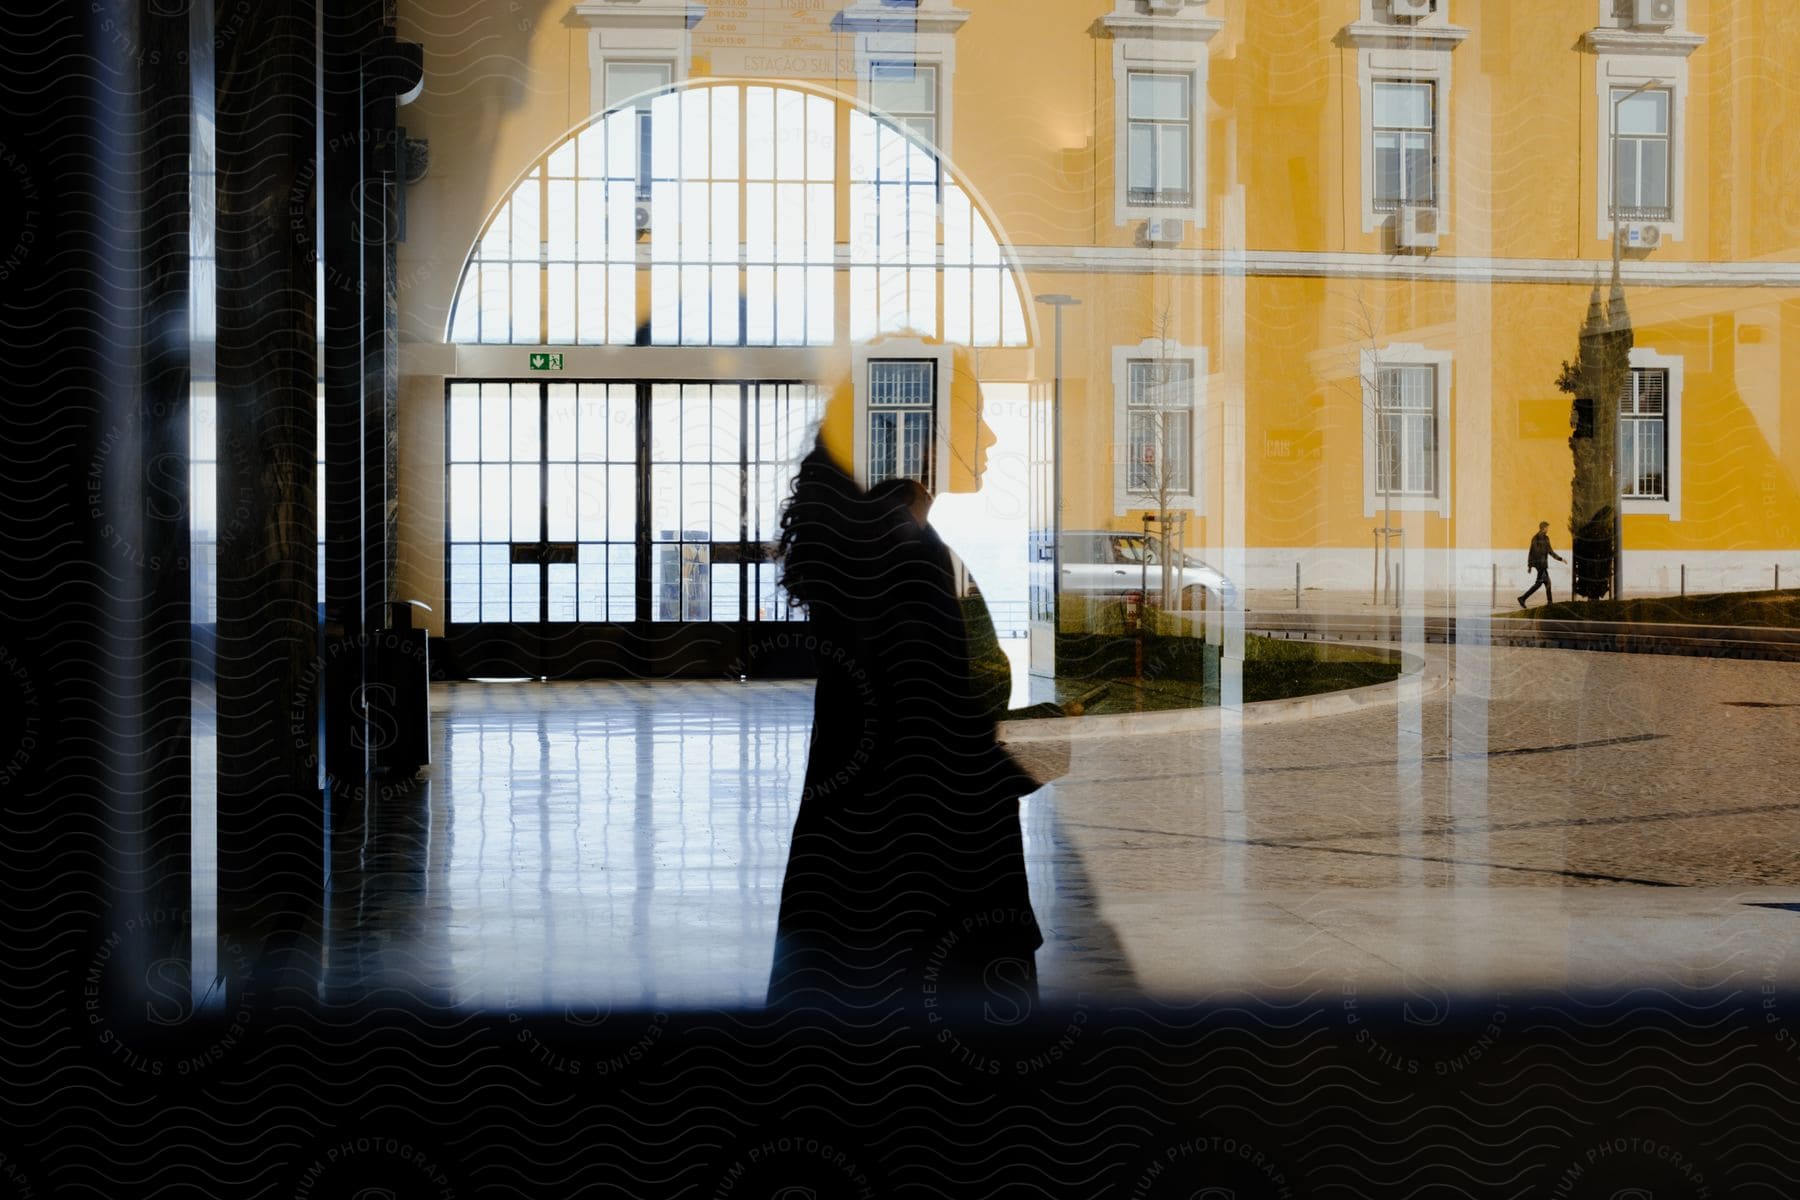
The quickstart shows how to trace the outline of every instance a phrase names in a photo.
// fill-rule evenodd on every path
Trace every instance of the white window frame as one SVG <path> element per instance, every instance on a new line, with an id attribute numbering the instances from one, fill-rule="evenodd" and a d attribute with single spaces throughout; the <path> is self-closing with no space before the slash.
<path id="1" fill-rule="evenodd" d="M 1437 434 L 1437 495 L 1394 494 L 1388 499 L 1391 510 L 1435 512 L 1446 519 L 1451 515 L 1453 482 L 1451 474 L 1453 429 L 1452 391 L 1453 353 L 1413 344 L 1396 343 L 1376 350 L 1363 349 L 1359 356 L 1362 415 L 1364 515 L 1371 518 L 1383 513 L 1383 499 L 1377 478 L 1377 423 L 1378 399 L 1375 389 L 1381 368 L 1422 365 L 1435 367 L 1435 415 Z"/>
<path id="2" fill-rule="evenodd" d="M 609 63 L 635 63 L 668 66 L 671 85 L 686 81 L 692 56 L 690 29 L 704 16 L 704 10 L 684 0 L 582 0 L 569 13 L 570 22 L 588 27 L 588 58 L 590 74 L 590 114 L 599 114 L 606 109 L 606 69 Z"/>
<path id="3" fill-rule="evenodd" d="M 1596 62 L 1596 235 L 1610 244 L 1614 226 L 1612 208 L 1615 149 L 1613 136 L 1614 94 L 1648 83 L 1668 93 L 1669 155 L 1669 219 L 1655 221 L 1666 240 L 1680 241 L 1685 231 L 1685 173 L 1687 136 L 1686 105 L 1688 90 L 1686 59 L 1616 55 L 1601 55 Z M 1621 218 L 1621 227 L 1635 222 Z"/>
<path id="4" fill-rule="evenodd" d="M 1687 4 L 1678 0 L 1675 23 L 1667 30 L 1641 30 L 1612 14 L 1612 0 L 1597 0 L 1599 24 L 1585 35 L 1585 44 L 1595 53 L 1593 130 L 1596 189 L 1593 204 L 1596 237 L 1610 247 L 1614 229 L 1611 208 L 1614 163 L 1612 95 L 1615 89 L 1630 90 L 1646 83 L 1669 91 L 1670 157 L 1670 221 L 1656 221 L 1665 240 L 1680 241 L 1685 237 L 1689 86 L 1688 58 L 1706 39 L 1686 31 Z"/>
<path id="5" fill-rule="evenodd" d="M 1440 236 L 1450 232 L 1453 178 L 1449 132 L 1452 97 L 1451 53 L 1470 35 L 1469 29 L 1449 23 L 1450 0 L 1440 0 L 1436 11 L 1416 21 L 1396 19 L 1387 0 L 1360 0 L 1358 20 L 1343 30 L 1343 38 L 1356 47 L 1360 107 L 1357 154 L 1360 161 L 1362 228 L 1365 235 L 1400 221 L 1397 208 L 1377 209 L 1375 202 L 1373 138 L 1374 82 L 1379 81 L 1428 82 L 1433 83 L 1434 119 L 1434 200 Z"/>
<path id="6" fill-rule="evenodd" d="M 1127 208 L 1149 214 L 1170 212 L 1188 214 L 1197 207 L 1195 181 L 1199 174 L 1194 156 L 1198 139 L 1195 132 L 1197 107 L 1195 90 L 1196 76 L 1192 70 L 1158 69 L 1137 65 L 1128 65 L 1125 76 L 1125 141 L 1121 148 L 1119 167 L 1125 183 Z M 1155 129 L 1186 126 L 1186 145 L 1185 197 L 1178 201 L 1167 203 L 1132 196 L 1131 179 L 1133 164 L 1130 133 L 1132 125 L 1145 122 Z M 1148 79 L 1158 77 L 1179 80 L 1187 96 L 1187 112 L 1179 119 L 1134 117 L 1131 112 L 1131 87 L 1139 77 Z M 1152 187 L 1151 196 L 1162 195 L 1162 189 Z M 1152 155 L 1154 160 L 1156 142 L 1153 138 Z"/>
<path id="7" fill-rule="evenodd" d="M 952 349 L 948 346 L 928 344 L 920 340 L 889 337 L 874 345 L 862 344 L 853 348 L 852 367 L 854 427 L 852 448 L 854 478 L 860 487 L 869 487 L 869 363 L 882 360 L 935 361 L 935 391 L 933 409 L 934 442 L 932 478 L 925 483 L 934 493 L 941 492 L 947 484 L 948 459 L 951 452 L 948 405 L 948 385 L 953 367 Z"/>
<path id="8" fill-rule="evenodd" d="M 1667 372 L 1667 387 L 1665 399 L 1665 497 L 1659 498 L 1623 497 L 1622 511 L 1627 514 L 1661 515 L 1675 521 L 1681 520 L 1682 398 L 1684 385 L 1685 361 L 1681 356 L 1662 354 L 1653 349 L 1633 347 L 1628 355 L 1631 368 L 1659 369 Z"/>
<path id="9" fill-rule="evenodd" d="M 876 106 L 874 76 L 877 67 L 903 64 L 910 65 L 915 72 L 928 71 L 932 73 L 931 93 L 934 107 L 930 115 L 933 125 L 933 136 L 925 142 L 941 151 L 945 149 L 942 138 L 947 131 L 943 71 L 938 61 L 909 54 L 890 56 L 873 55 L 859 62 L 859 99 L 863 106 L 873 111 L 888 112 Z M 905 118 L 922 114 L 891 112 L 890 116 L 901 126 L 917 135 L 918 131 L 907 122 Z"/>
<path id="10" fill-rule="evenodd" d="M 1137 43 L 1114 42 L 1115 115 L 1115 216 L 1117 225 L 1155 218 L 1180 218 L 1192 222 L 1197 229 L 1204 225 L 1206 187 L 1204 121 L 1205 71 L 1190 58 L 1170 53 L 1179 48 L 1147 43 L 1156 48 L 1147 54 Z M 1129 79 L 1135 73 L 1187 75 L 1189 90 L 1189 202 L 1176 205 L 1133 202 L 1130 198 Z"/>
<path id="11" fill-rule="evenodd" d="M 1171 508 L 1201 516 L 1204 512 L 1206 464 L 1202 455 L 1206 417 L 1205 397 L 1208 360 L 1206 348 L 1148 338 L 1134 345 L 1119 345 L 1112 348 L 1112 377 L 1114 402 L 1113 443 L 1113 516 L 1124 516 L 1129 512 L 1155 509 L 1155 496 L 1130 490 L 1129 391 L 1131 362 L 1166 357 L 1170 360 L 1190 363 L 1193 383 L 1190 459 L 1190 490 L 1173 495 Z"/>
<path id="12" fill-rule="evenodd" d="M 1607 146 L 1610 164 L 1615 172 L 1607 194 L 1609 215 L 1624 222 L 1650 221 L 1660 224 L 1669 222 L 1673 215 L 1673 191 L 1675 160 L 1673 94 L 1666 89 L 1650 88 L 1636 94 L 1615 86 L 1607 100 L 1614 119 Z M 1665 203 L 1658 206 L 1662 211 L 1655 215 L 1614 213 L 1615 196 L 1614 189 L 1622 190 L 1631 179 L 1617 175 L 1619 153 L 1628 141 L 1638 146 L 1636 182 L 1640 185 L 1645 181 L 1642 145 L 1660 142 L 1664 147 L 1662 191 Z M 1664 123 L 1662 132 L 1626 133 L 1618 128 L 1618 119 L 1626 108 L 1640 101 L 1660 98 Z M 1629 207 L 1641 210 L 1645 208 L 1640 186 L 1637 203 Z"/>
<path id="13" fill-rule="evenodd" d="M 1412 126 L 1381 127 L 1376 121 L 1377 95 L 1382 87 L 1424 88 L 1429 96 L 1429 123 L 1424 131 L 1430 144 L 1429 187 L 1430 195 L 1427 207 L 1438 208 L 1442 191 L 1439 153 L 1441 120 L 1438 89 L 1435 77 L 1409 76 L 1400 77 L 1377 76 L 1370 81 L 1370 139 L 1367 152 L 1370 160 L 1372 206 L 1382 211 L 1397 211 L 1404 205 L 1419 205 L 1417 198 L 1408 196 L 1385 199 L 1378 195 L 1379 188 L 1377 136 L 1386 127 L 1401 136 L 1399 173 L 1402 193 L 1406 191 L 1409 178 L 1405 137 L 1422 131 Z"/>
<path id="14" fill-rule="evenodd" d="M 1186 8 L 1177 14 L 1158 15 L 1140 11 L 1134 0 L 1116 0 L 1116 9 L 1101 20 L 1113 39 L 1114 152 L 1113 156 L 1115 223 L 1119 228 L 1136 221 L 1165 218 L 1185 219 L 1197 230 L 1205 226 L 1207 204 L 1206 133 L 1209 62 L 1208 42 L 1225 26 L 1223 20 L 1200 16 L 1208 0 L 1190 0 Z M 1138 71 L 1189 75 L 1190 79 L 1189 203 L 1182 205 L 1134 204 L 1129 200 L 1129 74 Z"/>
<path id="15" fill-rule="evenodd" d="M 608 76 L 614 67 L 661 67 L 667 72 L 668 79 L 661 87 L 666 88 L 674 83 L 673 66 L 665 60 L 628 58 L 620 56 L 605 60 L 600 65 L 600 88 L 601 104 L 604 109 L 610 107 Z M 638 199 L 646 203 L 650 202 L 649 179 L 642 165 L 647 161 L 649 149 L 647 144 L 641 142 L 640 151 L 639 186 Z M 650 107 L 640 101 L 637 105 L 640 139 L 650 126 L 648 115 Z"/>
<path id="16" fill-rule="evenodd" d="M 1358 55 L 1359 90 L 1362 101 L 1360 119 L 1360 162 L 1363 233 L 1370 233 L 1399 220 L 1399 206 L 1381 207 L 1376 200 L 1374 138 L 1375 87 L 1379 82 L 1428 83 L 1433 90 L 1433 207 L 1438 212 L 1440 236 L 1450 233 L 1451 185 L 1449 127 L 1449 102 L 1451 95 L 1451 57 L 1447 50 L 1382 47 L 1364 48 Z"/>
<path id="17" fill-rule="evenodd" d="M 840 26 L 855 31 L 854 51 L 857 101 L 866 109 L 873 109 L 871 80 L 873 63 L 912 62 L 917 68 L 931 68 L 936 72 L 937 132 L 932 145 L 944 156 L 951 152 L 954 135 L 954 82 L 956 67 L 955 36 L 971 13 L 953 6 L 950 0 L 919 0 L 916 6 L 887 5 L 879 0 L 862 0 L 840 13 Z"/>

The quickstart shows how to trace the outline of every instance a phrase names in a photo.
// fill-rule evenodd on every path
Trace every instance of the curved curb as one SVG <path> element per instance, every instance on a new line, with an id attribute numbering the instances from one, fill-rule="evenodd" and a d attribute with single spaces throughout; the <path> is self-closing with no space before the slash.
<path id="1" fill-rule="evenodd" d="M 1422 656 L 1401 651 L 1402 671 L 1396 680 L 1353 689 L 1244 704 L 1237 715 L 1242 726 L 1262 725 L 1346 715 L 1433 695 L 1447 687 L 1448 672 L 1432 669 Z M 1110 714 L 1003 722 L 997 728 L 997 739 L 1004 743 L 1048 742 L 1103 737 L 1127 737 L 1161 733 L 1211 731 L 1223 727 L 1229 710 L 1215 706 L 1140 713 Z"/>
<path id="2" fill-rule="evenodd" d="M 1426 643 L 1456 642 L 1459 619 L 1477 631 L 1479 638 L 1494 646 L 1787 661 L 1800 661 L 1800 631 L 1786 627 L 1681 625 L 1667 623 L 1579 621 L 1506 616 L 1455 617 L 1432 613 L 1417 619 L 1418 636 Z M 1250 613 L 1246 615 L 1246 631 L 1321 635 L 1328 640 L 1398 641 L 1403 622 L 1386 615 L 1323 613 Z"/>

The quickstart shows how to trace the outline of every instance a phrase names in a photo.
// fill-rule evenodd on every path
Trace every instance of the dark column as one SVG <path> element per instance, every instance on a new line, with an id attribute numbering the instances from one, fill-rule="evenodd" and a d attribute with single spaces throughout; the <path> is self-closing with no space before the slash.
<path id="1" fill-rule="evenodd" d="M 325 595 L 325 749 L 331 828 L 335 834 L 353 834 L 363 826 L 368 774 L 365 699 L 369 673 L 367 632 L 380 616 L 369 604 L 366 543 L 371 533 L 366 493 L 365 410 L 380 398 L 369 396 L 366 364 L 368 281 L 359 215 L 365 183 L 366 139 L 372 134 L 365 119 L 362 85 L 362 55 L 381 35 L 381 12 L 367 0 L 325 0 L 323 143 L 320 185 L 322 246 L 328 262 L 324 299 Z"/>
<path id="2" fill-rule="evenodd" d="M 390 17 L 380 0 L 326 0 L 324 156 L 321 188 L 325 271 L 326 621 L 326 760 L 332 831 L 354 844 L 366 821 L 372 738 L 391 734 L 391 719 L 371 719 L 371 710 L 392 706 L 391 690 L 377 656 L 393 586 L 397 500 L 397 319 L 391 269 L 397 140 L 394 97 L 418 84 L 420 49 L 393 41 Z"/>
<path id="3" fill-rule="evenodd" d="M 143 923 L 148 961 L 159 966 L 143 976 L 157 993 L 150 999 L 164 1019 L 174 1016 L 191 957 L 192 830 L 190 524 L 190 144 L 191 106 L 188 16 L 183 9 L 153 0 L 135 0 L 139 39 L 144 47 L 140 79 L 139 341 L 142 367 L 136 415 L 139 445 L 132 461 L 141 478 L 142 500 L 133 506 L 142 548 L 138 564 L 145 588 L 137 632 L 140 648 L 137 663 L 142 715 L 136 754 L 143 782 L 135 863 L 130 866 L 141 909 L 153 918 Z"/>
<path id="4" fill-rule="evenodd" d="M 220 937 L 267 950 L 311 950 L 316 944 L 323 875 L 324 809 L 319 786 L 316 455 L 318 351 L 316 263 L 317 14 L 315 0 L 270 0 L 247 6 L 222 0 L 218 20 L 237 23 L 217 63 L 218 339 L 218 810 Z M 242 956 L 221 955 L 227 969 Z"/>
<path id="5" fill-rule="evenodd" d="M 12 1044 L 0 1125 L 15 1132 L 45 1121 L 34 1098 L 56 1092 L 69 1059 L 127 1020 L 179 1021 L 185 1008 L 189 877 L 186 554 L 187 95 L 185 22 L 141 0 L 49 7 L 13 23 L 0 48 L 10 86 L 0 90 L 0 161 L 11 205 L 0 247 L 0 290 L 8 315 L 0 324 L 0 375 L 7 383 L 0 475 L 0 555 L 8 577 L 0 593 L 0 676 L 10 704 L 0 728 L 0 799 L 7 836 L 0 840 L 0 927 L 11 1011 L 36 1013 Z"/>
<path id="6" fill-rule="evenodd" d="M 396 590 L 398 547 L 398 397 L 399 381 L 398 290 L 399 192 L 406 150 L 397 123 L 397 104 L 416 94 L 422 80 L 422 46 L 395 40 L 390 18 L 379 41 L 363 56 L 363 112 L 369 135 L 365 140 L 364 183 L 359 212 L 367 287 L 364 297 L 366 393 L 371 402 L 365 411 L 366 510 L 374 523 L 364 568 L 371 582 L 365 594 L 370 604 L 380 606 L 401 599 Z"/>
<path id="7" fill-rule="evenodd" d="M 42 1109 L 85 1042 L 80 1022 L 82 977 L 107 916 L 105 812 L 128 794 L 104 733 L 109 689 L 103 662 L 115 648 L 95 632 L 109 607 L 97 598 L 106 569 L 97 515 L 113 507 L 108 475 L 93 475 L 103 437 L 133 397 L 107 336 L 126 320 L 106 266 L 124 247 L 123 230 L 105 224 L 100 215 L 123 198 L 121 144 L 107 129 L 120 110 L 123 61 L 98 34 L 110 14 L 65 4 L 39 10 L 29 22 L 9 20 L 0 53 L 10 86 L 0 89 L 0 162 L 13 203 L 0 249 L 0 289 L 9 317 L 0 323 L 0 363 L 9 393 L 0 410 L 0 560 L 8 565 L 0 597 L 0 678 L 12 710 L 0 727 L 0 805 L 7 833 L 0 844 L 0 955 L 7 972 L 8 1035 L 0 1039 L 0 1121 L 10 1144 L 24 1146 L 47 1131 Z"/>

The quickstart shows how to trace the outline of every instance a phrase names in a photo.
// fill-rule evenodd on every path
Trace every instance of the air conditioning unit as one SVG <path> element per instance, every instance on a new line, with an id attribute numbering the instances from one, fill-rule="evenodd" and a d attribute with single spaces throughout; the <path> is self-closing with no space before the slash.
<path id="1" fill-rule="evenodd" d="M 650 205 L 640 204 L 634 207 L 634 223 L 636 232 L 641 235 L 649 230 L 651 222 L 651 214 Z"/>
<path id="2" fill-rule="evenodd" d="M 1400 209 L 1394 224 L 1396 247 L 1404 249 L 1435 249 L 1439 244 L 1439 211 L 1431 207 L 1408 205 Z"/>
<path id="3" fill-rule="evenodd" d="M 1178 13 L 1186 4 L 1189 0 L 1146 0 L 1147 6 L 1152 13 Z"/>
<path id="4" fill-rule="evenodd" d="M 1634 8 L 1633 22 L 1636 27 L 1647 29 L 1667 29 L 1675 24 L 1677 0 L 1636 0 Z"/>
<path id="5" fill-rule="evenodd" d="M 1415 20 L 1428 16 L 1435 12 L 1437 0 L 1390 0 L 1390 10 L 1395 19 Z"/>
<path id="6" fill-rule="evenodd" d="M 1648 223 L 1632 223 L 1624 227 L 1622 231 L 1623 245 L 1628 248 L 1645 249 L 1652 249 L 1660 244 L 1662 233 L 1660 225 Z"/>
<path id="7" fill-rule="evenodd" d="M 1182 218 L 1152 218 L 1147 221 L 1144 228 L 1144 239 L 1146 243 L 1154 245 L 1178 245 L 1185 240 L 1187 232 L 1187 220 Z"/>

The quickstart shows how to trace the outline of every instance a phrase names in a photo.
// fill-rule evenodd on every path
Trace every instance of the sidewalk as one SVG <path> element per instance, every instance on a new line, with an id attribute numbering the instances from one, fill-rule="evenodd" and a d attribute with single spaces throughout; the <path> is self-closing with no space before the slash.
<path id="1" fill-rule="evenodd" d="M 1479 612 L 1511 613 L 1518 611 L 1516 599 L 1525 586 L 1514 579 L 1514 590 L 1507 590 L 1508 577 L 1502 579 L 1496 593 L 1487 588 L 1453 593 L 1443 589 L 1416 589 L 1407 595 L 1405 605 L 1371 603 L 1371 592 L 1313 588 L 1301 588 L 1297 607 L 1295 589 L 1250 588 L 1245 593 L 1245 611 L 1255 613 L 1291 612 L 1371 615 L 1401 611 L 1411 611 L 1434 615 Z M 1627 587 L 1624 599 L 1665 595 L 1659 590 L 1637 590 Z M 1529 601 L 1532 608 L 1545 603 L 1542 589 Z M 1559 590 L 1557 595 L 1564 600 L 1573 598 Z"/>

